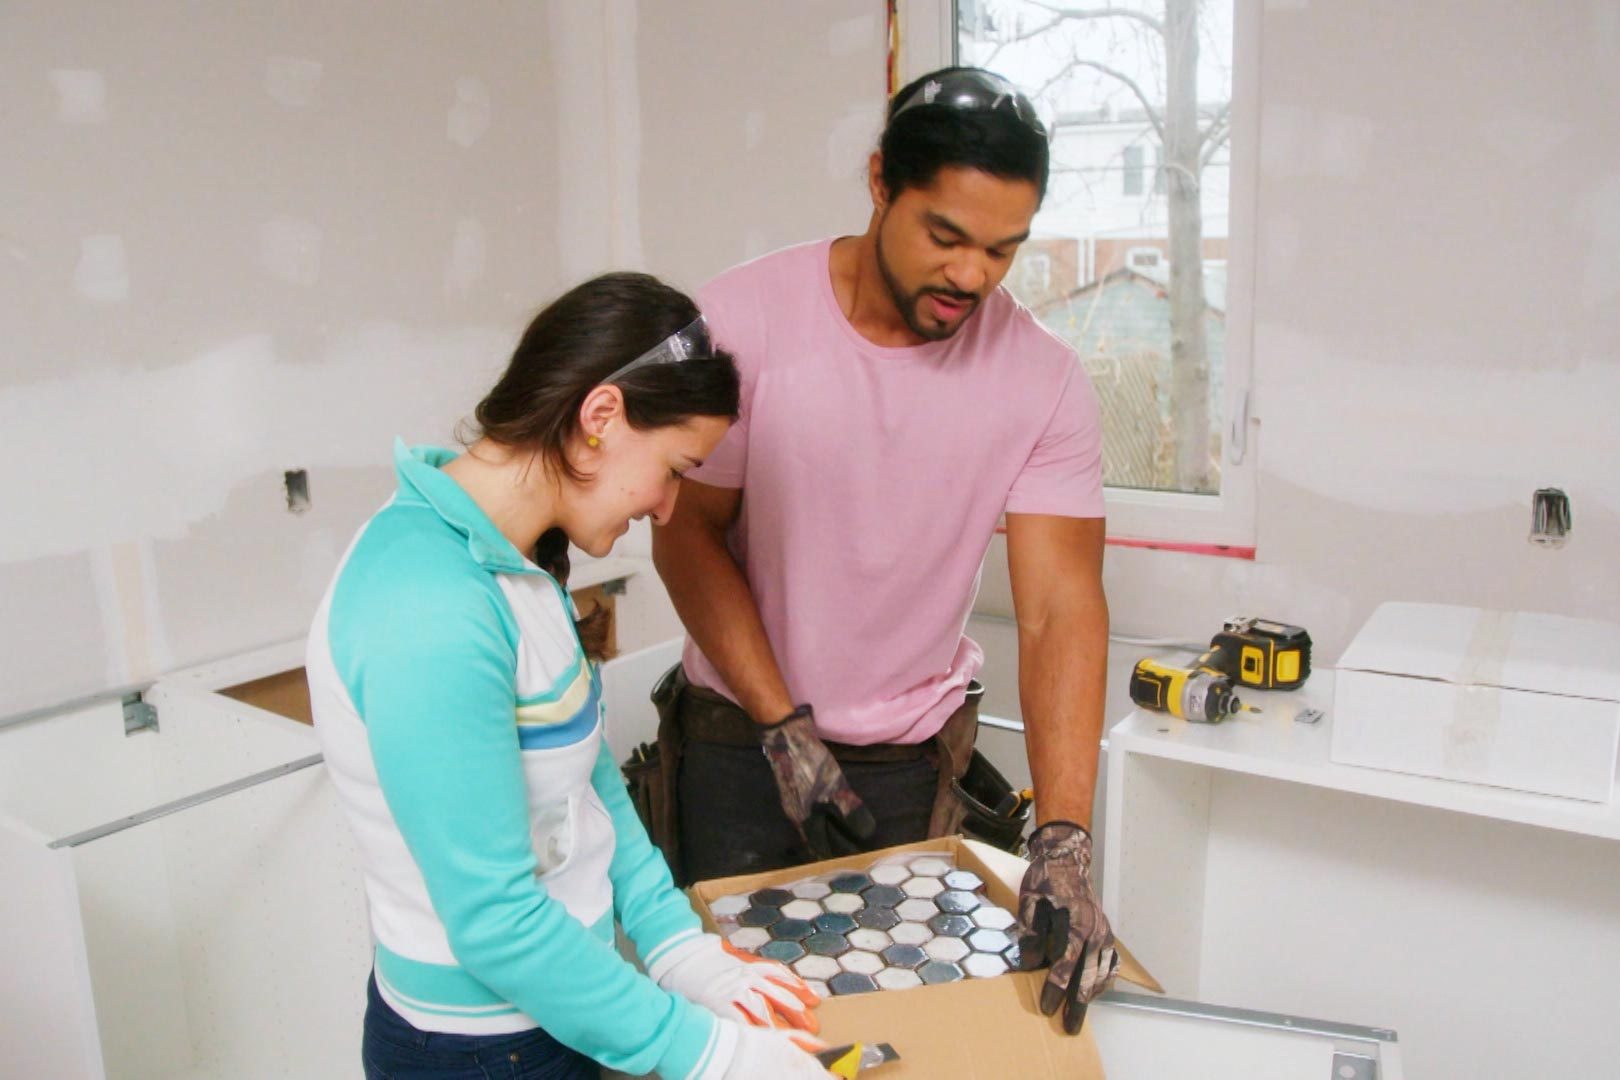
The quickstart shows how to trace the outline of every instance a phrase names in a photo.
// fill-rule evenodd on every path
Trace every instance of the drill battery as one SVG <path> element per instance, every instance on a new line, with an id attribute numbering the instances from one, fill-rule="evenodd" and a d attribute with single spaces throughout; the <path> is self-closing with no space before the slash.
<path id="1" fill-rule="evenodd" d="M 1311 640 L 1307 631 L 1300 627 L 1257 618 L 1237 618 L 1226 621 L 1222 631 L 1213 637 L 1210 650 L 1194 665 L 1224 674 L 1241 685 L 1263 690 L 1293 690 L 1304 684 L 1310 673 Z"/>

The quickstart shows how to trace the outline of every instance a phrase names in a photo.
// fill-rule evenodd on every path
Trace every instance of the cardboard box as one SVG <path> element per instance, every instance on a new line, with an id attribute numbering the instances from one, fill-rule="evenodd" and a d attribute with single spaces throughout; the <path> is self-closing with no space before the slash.
<path id="1" fill-rule="evenodd" d="M 1038 1003 L 1045 970 L 896 991 L 884 991 L 825 999 L 817 1009 L 823 1037 L 834 1045 L 856 1042 L 888 1042 L 902 1058 L 874 1073 L 874 1080 L 1046 1080 L 1101 1080 L 1105 1073 L 1088 1029 L 1073 1037 L 1063 1033 L 1058 1017 L 1041 1016 Z M 689 890 L 695 908 L 711 932 L 718 928 L 708 905 L 718 898 L 840 870 L 863 870 L 885 855 L 909 851 L 948 852 L 960 868 L 972 870 L 984 880 L 989 900 L 1016 914 L 1017 882 L 1008 882 L 959 837 L 949 837 L 771 872 L 700 882 Z M 1121 976 L 1157 989 L 1150 976 L 1121 949 Z"/>
<path id="2" fill-rule="evenodd" d="M 1385 603 L 1377 609 L 1343 655 L 1336 671 L 1331 756 L 1337 762 L 1598 802 L 1612 800 L 1620 738 L 1620 625 L 1602 621 L 1431 604 Z"/>

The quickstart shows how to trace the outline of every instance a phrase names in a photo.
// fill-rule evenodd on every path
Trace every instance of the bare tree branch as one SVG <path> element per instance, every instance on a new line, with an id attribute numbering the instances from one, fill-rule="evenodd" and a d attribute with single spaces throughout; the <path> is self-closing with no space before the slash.
<path id="1" fill-rule="evenodd" d="M 1162 142 L 1165 136 L 1162 119 L 1158 108 L 1147 96 L 1137 82 L 1119 70 L 1099 62 L 1076 57 L 1072 59 L 1051 78 L 1042 88 L 1042 92 L 1075 68 L 1088 68 L 1109 76 L 1120 82 L 1129 89 L 1143 107 L 1149 121 Z"/>
<path id="2" fill-rule="evenodd" d="M 1200 143 L 1199 165 L 1200 169 L 1208 165 L 1218 151 L 1229 143 L 1230 135 L 1230 116 L 1231 102 L 1227 100 L 1215 114 L 1209 124 L 1199 135 Z"/>
<path id="3" fill-rule="evenodd" d="M 1091 9 L 1064 7 L 1030 0 L 1031 6 L 1045 10 L 1057 16 L 1060 21 L 1082 21 L 1116 17 L 1134 20 L 1147 26 L 1162 35 L 1165 29 L 1163 22 L 1145 13 L 1128 9 L 1116 8 L 1111 6 Z"/>

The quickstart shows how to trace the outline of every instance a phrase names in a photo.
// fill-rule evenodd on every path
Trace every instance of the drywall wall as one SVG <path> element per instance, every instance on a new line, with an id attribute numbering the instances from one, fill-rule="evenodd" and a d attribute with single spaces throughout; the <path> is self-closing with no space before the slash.
<path id="1" fill-rule="evenodd" d="M 391 493 L 391 439 L 443 442 L 500 368 L 528 316 L 562 283 L 638 259 L 634 198 L 634 86 L 634 2 L 437 4 L 358 0 L 316 5 L 212 5 L 163 0 L 111 5 L 81 0 L 25 0 L 0 6 L 0 140 L 8 149 L 0 180 L 0 434 L 8 466 L 0 475 L 0 715 L 38 707 L 301 633 L 354 528 Z M 287 512 L 283 471 L 307 469 L 312 503 L 307 513 Z"/>

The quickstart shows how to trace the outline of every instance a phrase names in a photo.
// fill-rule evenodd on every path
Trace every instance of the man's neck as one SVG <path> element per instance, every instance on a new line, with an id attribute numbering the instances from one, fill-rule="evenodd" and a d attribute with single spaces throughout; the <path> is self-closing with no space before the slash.
<path id="1" fill-rule="evenodd" d="M 877 223 L 875 218 L 864 235 L 835 239 L 829 257 L 829 272 L 835 298 L 840 309 L 852 327 L 866 340 L 880 347 L 911 347 L 926 344 L 928 340 L 915 333 L 904 320 L 887 285 L 878 262 L 876 233 Z"/>

